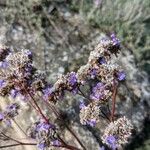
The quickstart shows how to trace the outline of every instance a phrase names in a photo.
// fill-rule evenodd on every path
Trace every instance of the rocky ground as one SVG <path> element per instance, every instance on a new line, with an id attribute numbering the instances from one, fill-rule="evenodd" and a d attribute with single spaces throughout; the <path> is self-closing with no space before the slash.
<path id="1" fill-rule="evenodd" d="M 29 49 L 33 52 L 35 64 L 38 68 L 47 74 L 48 80 L 53 84 L 56 80 L 58 75 L 67 73 L 69 71 L 75 71 L 82 65 L 86 63 L 89 53 L 96 45 L 102 37 L 107 36 L 110 32 L 115 31 L 122 41 L 122 52 L 116 60 L 127 73 L 127 81 L 119 87 L 117 99 L 117 114 L 121 115 L 125 115 L 131 120 L 135 127 L 136 131 L 130 144 L 123 149 L 131 150 L 136 149 L 149 150 L 149 144 L 150 130 L 149 125 L 150 121 L 149 114 L 150 103 L 149 99 L 150 95 L 149 78 L 148 74 L 149 72 L 149 47 L 148 43 L 149 36 L 146 34 L 149 33 L 148 27 L 149 19 L 146 3 L 148 5 L 149 1 L 143 2 L 139 0 L 131 3 L 128 1 L 122 5 L 118 0 L 118 5 L 114 3 L 114 7 L 124 6 L 124 9 L 122 13 L 122 20 L 117 22 L 115 27 L 112 25 L 114 20 L 109 19 L 105 20 L 107 25 L 105 25 L 104 20 L 105 18 L 100 18 L 99 13 L 96 7 L 92 5 L 92 9 L 89 10 L 88 2 L 83 1 L 83 4 L 79 5 L 77 0 L 70 2 L 66 0 L 58 0 L 50 1 L 33 0 L 23 1 L 19 0 L 5 1 L 1 0 L 0 3 L 0 43 L 6 44 L 15 50 L 25 49 Z M 69 95 L 64 101 L 57 105 L 69 113 L 69 116 L 72 121 L 70 123 L 76 133 L 81 139 L 81 140 L 86 146 L 88 150 L 97 150 L 101 143 L 100 138 L 101 132 L 98 128 L 104 129 L 104 124 L 102 124 L 95 129 L 83 126 L 79 123 L 78 110 L 79 112 L 78 106 L 80 97 L 73 98 Z M 107 2 L 106 4 L 102 1 L 98 7 L 103 14 L 107 8 L 111 5 Z M 71 143 L 75 144 L 75 143 L 65 129 L 63 133 Z M 131 14 L 125 15 L 125 11 L 129 6 L 133 8 Z M 132 31 L 127 29 L 132 25 Z M 143 18 L 141 18 L 141 12 L 143 12 Z M 101 23 L 97 22 L 102 19 Z M 134 33 L 135 27 L 137 31 Z M 107 13 L 106 18 L 109 16 Z M 133 38 L 137 37 L 136 40 Z"/>

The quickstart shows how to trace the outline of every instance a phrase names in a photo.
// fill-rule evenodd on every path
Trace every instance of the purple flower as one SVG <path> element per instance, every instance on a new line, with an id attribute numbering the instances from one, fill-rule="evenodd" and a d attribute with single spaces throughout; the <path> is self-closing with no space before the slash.
<path id="1" fill-rule="evenodd" d="M 121 81 L 125 80 L 126 76 L 125 72 L 123 71 L 121 71 L 117 73 L 117 78 L 120 82 Z"/>
<path id="2" fill-rule="evenodd" d="M 8 119 L 6 120 L 5 121 L 6 124 L 9 128 L 11 125 L 11 121 L 12 120 Z"/>
<path id="3" fill-rule="evenodd" d="M 26 74 L 29 75 L 30 75 L 30 74 L 33 70 L 33 66 L 29 63 L 28 63 L 25 68 Z"/>
<path id="4" fill-rule="evenodd" d="M 39 150 L 44 150 L 46 146 L 46 144 L 44 143 L 39 143 L 37 146 Z"/>
<path id="5" fill-rule="evenodd" d="M 0 88 L 2 88 L 5 84 L 6 82 L 5 81 L 0 79 Z"/>
<path id="6" fill-rule="evenodd" d="M 69 75 L 68 81 L 71 86 L 72 86 L 76 85 L 77 81 L 77 76 L 75 72 L 71 72 Z"/>
<path id="7" fill-rule="evenodd" d="M 66 76 L 67 80 L 69 85 L 68 84 L 69 88 L 69 89 L 74 95 L 78 93 L 77 80 L 77 76 L 75 72 L 70 72 L 72 73 L 68 73 Z"/>
<path id="8" fill-rule="evenodd" d="M 92 92 L 91 96 L 90 94 L 91 99 L 95 100 L 99 100 L 104 98 L 105 96 L 105 87 L 103 83 L 100 82 L 98 83 L 97 84 L 94 88 L 93 86 Z"/>
<path id="9" fill-rule="evenodd" d="M 9 118 L 13 118 L 18 115 L 18 113 L 19 105 L 17 103 L 13 103 L 13 104 L 7 106 L 5 112 L 4 112 Z"/>
<path id="10" fill-rule="evenodd" d="M 36 128 L 37 131 L 44 131 L 48 132 L 49 130 L 50 129 L 55 127 L 55 126 L 49 123 L 41 122 L 43 123 L 39 123 Z"/>
<path id="11" fill-rule="evenodd" d="M 115 33 L 111 34 L 111 39 L 113 43 L 113 45 L 118 46 L 120 46 L 120 42 L 119 39 L 117 39 L 115 34 L 113 34 Z"/>
<path id="12" fill-rule="evenodd" d="M 49 98 L 50 97 L 54 94 L 53 93 L 54 89 L 51 87 L 49 86 L 43 90 L 44 94 L 44 100 L 46 100 L 46 102 Z"/>
<path id="13" fill-rule="evenodd" d="M 33 55 L 31 54 L 33 53 L 29 50 L 26 50 L 25 53 L 29 56 Z"/>
<path id="14" fill-rule="evenodd" d="M 95 78 L 95 77 L 97 74 L 97 69 L 93 68 L 90 72 L 91 78 Z"/>
<path id="15" fill-rule="evenodd" d="M 117 148 L 116 143 L 116 138 L 113 136 L 111 135 L 106 138 L 106 143 L 114 150 Z"/>
<path id="16" fill-rule="evenodd" d="M 8 108 L 5 108 L 9 111 L 16 111 L 18 109 L 18 105 L 15 103 L 12 104 L 6 107 Z"/>
<path id="17" fill-rule="evenodd" d="M 98 149 L 100 150 L 105 150 L 105 147 L 103 146 Z"/>
<path id="18" fill-rule="evenodd" d="M 79 108 L 82 109 L 85 107 L 86 107 L 84 101 L 80 101 L 80 103 Z"/>
<path id="19" fill-rule="evenodd" d="M 92 128 L 93 127 L 96 125 L 96 120 L 94 119 L 92 119 L 86 122 L 88 126 L 89 124 Z"/>
<path id="20" fill-rule="evenodd" d="M 8 65 L 8 63 L 4 61 L 1 61 L 0 64 L 0 68 L 1 68 L 5 69 Z"/>
<path id="21" fill-rule="evenodd" d="M 4 118 L 4 117 L 3 113 L 0 113 L 0 120 L 1 122 Z"/>
<path id="22" fill-rule="evenodd" d="M 100 64 L 106 64 L 106 61 L 104 57 L 99 57 L 98 62 Z"/>
<path id="23" fill-rule="evenodd" d="M 60 146 L 61 144 L 62 143 L 58 140 L 54 140 L 53 142 L 52 140 L 52 145 L 55 146 Z"/>
<path id="24" fill-rule="evenodd" d="M 16 98 L 16 97 L 18 93 L 18 91 L 14 89 L 12 89 L 10 93 L 10 94 L 12 98 Z"/>
<path id="25" fill-rule="evenodd" d="M 71 91 L 74 95 L 78 93 L 78 87 L 75 86 L 72 90 L 73 91 Z"/>

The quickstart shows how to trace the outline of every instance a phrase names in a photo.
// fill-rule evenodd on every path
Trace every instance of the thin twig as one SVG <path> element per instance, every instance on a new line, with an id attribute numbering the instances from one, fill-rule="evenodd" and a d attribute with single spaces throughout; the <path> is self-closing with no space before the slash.
<path id="1" fill-rule="evenodd" d="M 114 89 L 112 97 L 112 108 L 111 117 L 111 121 L 114 121 L 115 107 L 116 99 L 117 89 L 117 85 L 114 85 Z"/>
<path id="2" fill-rule="evenodd" d="M 27 91 L 29 90 L 26 90 L 25 86 L 24 88 L 25 92 L 29 95 L 37 108 L 39 113 L 40 113 L 44 120 L 48 123 L 49 121 L 45 115 L 43 113 L 38 105 L 36 101 L 30 92 Z"/>
<path id="3" fill-rule="evenodd" d="M 84 146 L 80 140 L 76 135 L 66 123 L 65 125 L 68 130 L 75 138 L 83 149 L 84 150 L 86 150 L 85 146 Z"/>
<path id="4" fill-rule="evenodd" d="M 13 121 L 16 125 L 22 132 L 24 135 L 28 137 L 26 133 L 17 122 L 15 119 L 12 119 Z"/>
<path id="5" fill-rule="evenodd" d="M 58 134 L 58 139 L 60 140 L 62 144 L 63 144 L 65 145 L 60 147 L 64 147 L 71 150 L 80 150 L 80 149 L 73 146 L 69 145 L 65 142 L 64 141 Z"/>
<path id="6" fill-rule="evenodd" d="M 111 122 L 110 118 L 104 113 L 105 112 L 100 109 L 102 114 L 105 116 L 105 120 L 106 119 L 110 122 Z"/>
<path id="7" fill-rule="evenodd" d="M 61 119 L 61 115 L 60 114 L 55 107 L 55 106 L 52 105 L 46 101 L 45 101 L 47 105 L 54 113 L 57 118 Z M 86 150 L 86 149 L 82 143 L 76 135 L 69 127 L 67 124 L 64 124 L 68 130 L 75 138 L 83 149 Z M 40 95 L 39 96 L 40 98 Z"/>
<path id="8" fill-rule="evenodd" d="M 48 121 L 49 123 L 49 121 L 42 112 L 40 108 L 36 102 L 34 98 L 31 94 L 32 93 L 28 92 L 24 87 L 24 89 L 29 96 L 30 96 L 37 108 L 39 113 L 40 113 L 47 123 Z M 66 147 L 67 149 L 74 150 L 80 150 L 77 148 L 67 144 L 61 139 L 61 143 L 62 141 L 64 145 L 64 143 L 66 144 L 62 147 Z M 54 111 L 53 108 L 52 110 Z M 60 138 L 60 137 L 59 136 L 59 138 Z"/>
<path id="9" fill-rule="evenodd" d="M 0 149 L 5 148 L 16 146 L 27 145 L 31 145 L 29 146 L 33 145 L 34 146 L 38 144 L 35 143 L 19 143 L 15 144 L 12 144 L 8 145 L 0 146 Z"/>

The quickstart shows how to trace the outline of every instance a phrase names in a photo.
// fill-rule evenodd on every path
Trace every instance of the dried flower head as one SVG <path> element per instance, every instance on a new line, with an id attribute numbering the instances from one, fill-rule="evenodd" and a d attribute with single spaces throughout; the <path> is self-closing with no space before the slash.
<path id="1" fill-rule="evenodd" d="M 46 85 L 45 76 L 36 70 L 32 63 L 32 53 L 28 50 L 22 50 L 18 52 L 13 52 L 8 55 L 3 63 L 6 64 L 4 68 L 4 64 L 0 69 L 0 95 L 4 96 L 7 95 L 11 95 L 12 98 L 14 98 L 18 95 L 20 95 L 22 97 L 28 97 L 28 95 L 26 91 L 25 93 L 25 89 L 31 93 L 35 93 L 34 94 L 38 91 L 42 91 L 42 89 L 44 89 Z"/>
<path id="2" fill-rule="evenodd" d="M 91 99 L 94 100 L 98 100 L 96 101 L 101 100 L 106 100 L 110 97 L 112 93 L 110 91 L 109 87 L 108 87 L 104 84 L 101 82 L 97 83 L 97 84 L 94 88 L 93 86 L 92 93 L 90 96 Z"/>
<path id="3" fill-rule="evenodd" d="M 81 124 L 86 125 L 95 126 L 98 121 L 99 121 L 99 116 L 100 112 L 99 105 L 95 102 L 90 103 L 89 105 L 81 107 L 80 114 L 80 120 Z"/>
<path id="4" fill-rule="evenodd" d="M 19 112 L 20 107 L 17 103 L 13 103 L 9 105 L 8 105 L 2 113 L 0 113 L 0 121 L 3 121 L 6 125 L 10 126 L 11 124 L 11 120 L 15 118 L 19 113 L 18 110 Z"/>
<path id="5" fill-rule="evenodd" d="M 12 104 L 7 106 L 4 112 L 5 117 L 8 118 L 13 118 L 18 115 L 18 111 L 20 107 L 19 104 L 15 103 Z"/>
<path id="6" fill-rule="evenodd" d="M 55 143 L 53 143 L 56 139 L 57 141 L 56 129 L 54 125 L 52 124 L 41 121 L 35 123 L 29 128 L 28 133 L 28 135 L 32 138 L 37 140 L 37 147 L 41 150 L 45 149 L 45 148 L 49 147 Z"/>
<path id="7" fill-rule="evenodd" d="M 111 147 L 112 147 L 112 144 L 115 148 L 115 146 L 118 147 L 122 146 L 122 145 L 127 143 L 130 136 L 131 136 L 131 131 L 132 133 L 133 126 L 129 120 L 124 116 L 125 117 L 119 118 L 119 119 L 115 121 L 110 123 L 106 128 L 102 137 L 103 143 L 105 143 Z"/>
<path id="8" fill-rule="evenodd" d="M 31 64 L 32 59 L 31 58 L 31 54 L 29 52 L 31 51 L 27 50 L 22 50 L 20 51 L 15 53 L 11 53 L 7 56 L 6 61 L 8 62 L 9 68 L 13 71 L 17 70 L 18 72 L 19 70 L 20 69 L 25 68 L 30 62 Z"/>

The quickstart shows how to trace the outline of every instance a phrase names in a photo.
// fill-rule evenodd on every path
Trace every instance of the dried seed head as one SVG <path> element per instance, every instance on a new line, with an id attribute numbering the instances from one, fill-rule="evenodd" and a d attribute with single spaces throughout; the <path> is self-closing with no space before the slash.
<path id="1" fill-rule="evenodd" d="M 19 52 L 15 53 L 11 53 L 7 56 L 6 60 L 8 63 L 10 69 L 15 71 L 16 70 L 20 70 L 21 68 L 25 68 L 28 64 L 32 62 L 31 55 L 30 51 L 28 50 L 22 50 Z"/>
<path id="2" fill-rule="evenodd" d="M 82 107 L 81 106 L 80 115 L 80 120 L 81 124 L 86 125 L 95 126 L 98 121 L 99 121 L 99 117 L 100 111 L 98 104 L 95 102 L 90 103 L 89 105 Z"/>
<path id="3" fill-rule="evenodd" d="M 112 94 L 112 93 L 109 86 L 108 86 L 101 82 L 99 82 L 99 84 L 98 82 L 94 88 L 93 86 L 92 92 L 90 96 L 91 99 L 94 100 L 98 101 L 101 100 L 108 100 L 108 99 Z"/>
<path id="4" fill-rule="evenodd" d="M 29 137 L 30 137 L 37 140 L 37 147 L 40 149 L 50 147 L 52 145 L 53 141 L 57 140 L 56 130 L 55 126 L 49 123 L 45 123 L 45 122 L 40 121 L 35 123 L 28 129 L 28 133 Z"/>
<path id="5" fill-rule="evenodd" d="M 123 146 L 122 145 L 127 143 L 129 138 L 130 137 L 132 132 L 133 126 L 129 120 L 124 116 L 125 117 L 119 118 L 119 119 L 115 121 L 110 123 L 106 128 L 102 137 L 103 143 L 105 143 L 110 146 L 108 142 L 108 137 L 112 136 L 116 139 L 115 143 L 117 147 Z"/>

